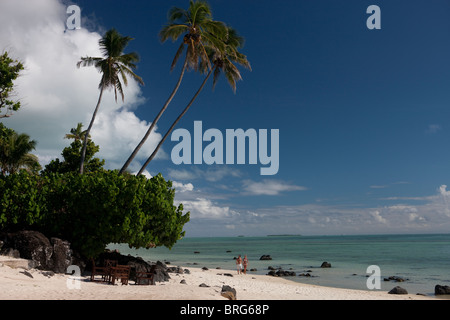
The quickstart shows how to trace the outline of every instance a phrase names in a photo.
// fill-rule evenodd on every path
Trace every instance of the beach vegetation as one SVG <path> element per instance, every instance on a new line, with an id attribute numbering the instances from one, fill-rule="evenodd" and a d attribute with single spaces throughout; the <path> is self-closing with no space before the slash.
<path id="1" fill-rule="evenodd" d="M 63 158 L 62 162 L 58 157 L 45 166 L 42 174 L 53 173 L 60 173 L 77 172 L 79 169 L 84 138 L 87 132 L 82 130 L 82 123 L 78 123 L 77 127 L 71 129 L 69 133 L 65 135 L 65 138 L 74 140 L 69 147 L 64 148 L 61 154 Z M 86 151 L 84 163 L 84 172 L 94 172 L 103 170 L 105 160 L 95 157 L 95 154 L 101 150 L 99 146 L 95 144 L 89 136 L 87 139 Z"/>
<path id="2" fill-rule="evenodd" d="M 37 142 L 31 139 L 29 135 L 25 133 L 20 134 L 11 129 L 7 128 L 2 124 L 0 124 L 0 171 L 1 175 L 15 174 L 21 170 L 25 170 L 37 174 L 41 169 L 37 156 L 29 152 L 35 149 Z"/>
<path id="3" fill-rule="evenodd" d="M 13 112 L 19 110 L 21 105 L 20 101 L 15 101 L 11 99 L 14 94 L 14 82 L 19 76 L 21 71 L 24 70 L 24 66 L 22 62 L 13 59 L 9 57 L 8 52 L 4 52 L 0 57 L 0 118 L 6 118 L 11 116 Z"/>
<path id="4" fill-rule="evenodd" d="M 43 175 L 34 175 L 24 171 L 9 175 L 0 176 L 0 230 L 5 231 L 30 230 L 40 231 L 49 237 L 57 237 L 70 241 L 72 249 L 87 258 L 95 257 L 103 252 L 109 243 L 125 243 L 134 248 L 148 248 L 154 246 L 162 246 L 171 247 L 184 236 L 183 225 L 189 221 L 189 212 L 184 213 L 182 204 L 174 205 L 175 192 L 170 181 L 166 181 L 160 174 L 150 179 L 145 177 L 126 174 L 120 175 L 117 170 L 113 171 L 102 170 L 81 175 L 77 172 L 61 173 L 50 173 Z"/>

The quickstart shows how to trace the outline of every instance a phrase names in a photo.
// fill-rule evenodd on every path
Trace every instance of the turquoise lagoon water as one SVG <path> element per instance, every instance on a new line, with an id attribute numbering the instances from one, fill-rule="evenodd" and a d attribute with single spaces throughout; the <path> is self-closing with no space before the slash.
<path id="1" fill-rule="evenodd" d="M 246 254 L 249 259 L 249 268 L 256 268 L 258 271 L 248 272 L 248 276 L 252 274 L 267 274 L 269 266 L 281 267 L 285 270 L 295 271 L 297 275 L 308 271 L 314 277 L 288 277 L 291 281 L 343 288 L 368 290 L 367 281 L 372 272 L 368 273 L 367 268 L 372 265 L 378 266 L 381 273 L 381 291 L 389 291 L 398 284 L 412 294 L 420 293 L 433 296 L 435 284 L 450 285 L 450 234 L 434 234 L 432 235 L 372 235 L 350 236 L 282 236 L 207 238 L 183 238 L 170 250 L 164 247 L 149 249 L 131 249 L 126 245 L 110 245 L 108 249 L 117 249 L 123 254 L 139 256 L 148 261 L 165 261 L 188 268 L 195 267 L 221 268 L 235 270 L 235 257 Z M 399 283 L 383 280 L 391 276 L 403 277 L 407 281 Z M 332 268 L 319 268 L 324 260 L 332 264 Z M 262 255 L 270 255 L 273 260 L 265 261 L 259 260 Z"/>

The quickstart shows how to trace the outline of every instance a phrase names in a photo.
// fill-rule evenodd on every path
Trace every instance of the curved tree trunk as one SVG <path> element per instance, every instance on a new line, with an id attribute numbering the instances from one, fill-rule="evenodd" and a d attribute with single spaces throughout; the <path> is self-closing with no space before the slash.
<path id="1" fill-rule="evenodd" d="M 145 163 L 142 167 L 138 173 L 138 175 L 141 175 L 150 162 L 151 162 L 156 155 L 159 150 L 166 139 L 180 120 L 187 112 L 202 90 L 213 72 L 215 68 L 211 68 L 210 72 L 208 74 L 204 80 L 202 84 L 194 96 L 186 107 L 183 111 L 174 122 L 157 146 L 152 154 Z"/>
<path id="2" fill-rule="evenodd" d="M 90 133 L 91 130 L 100 106 L 105 86 L 103 84 L 100 90 L 100 93 L 97 105 L 88 128 L 85 133 L 85 134 L 81 156 L 80 166 L 79 173 L 82 174 L 84 173 L 84 164 L 86 155 L 87 143 Z"/>
<path id="3" fill-rule="evenodd" d="M 139 151 L 150 135 L 162 115 L 165 111 L 175 95 L 179 88 L 188 64 L 188 53 L 186 53 L 186 57 L 179 79 L 173 91 L 164 105 L 152 123 L 150 127 L 141 141 L 130 156 L 118 174 L 122 174 L 126 170 L 133 160 Z"/>

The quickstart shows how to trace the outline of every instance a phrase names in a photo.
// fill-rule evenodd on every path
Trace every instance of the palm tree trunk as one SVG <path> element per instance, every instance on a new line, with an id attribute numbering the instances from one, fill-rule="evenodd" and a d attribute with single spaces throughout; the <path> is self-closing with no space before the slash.
<path id="1" fill-rule="evenodd" d="M 157 146 L 152 154 L 145 163 L 142 167 L 138 173 L 138 175 L 141 175 L 150 162 L 151 162 L 156 155 L 159 150 L 166 139 L 180 120 L 187 112 L 202 90 L 213 72 L 215 68 L 211 68 L 210 72 L 208 74 L 204 80 L 202 84 L 194 96 L 186 107 L 183 111 L 174 122 Z"/>
<path id="2" fill-rule="evenodd" d="M 180 76 L 176 85 L 174 89 L 166 102 L 161 110 L 152 123 L 150 127 L 141 141 L 130 156 L 118 174 L 122 174 L 126 170 L 133 160 L 141 148 L 148 138 L 152 131 L 172 100 L 179 88 L 181 84 L 185 72 L 187 68 L 188 60 L 188 53 L 186 53 L 186 57 Z"/>
<path id="3" fill-rule="evenodd" d="M 101 103 L 102 98 L 105 86 L 103 84 L 100 90 L 100 93 L 97 105 L 88 128 L 85 133 L 85 135 L 83 145 L 81 156 L 80 167 L 79 173 L 82 174 L 84 173 L 84 164 L 86 155 L 87 143 L 90 133 L 91 130 Z"/>

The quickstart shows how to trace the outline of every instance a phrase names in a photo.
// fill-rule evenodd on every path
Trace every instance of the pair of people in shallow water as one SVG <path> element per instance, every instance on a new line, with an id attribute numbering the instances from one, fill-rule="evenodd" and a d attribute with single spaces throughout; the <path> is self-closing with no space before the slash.
<path id="1" fill-rule="evenodd" d="M 246 272 L 248 265 L 248 259 L 246 254 L 243 259 L 240 254 L 236 260 L 237 270 L 238 275 L 239 274 L 246 274 Z"/>

